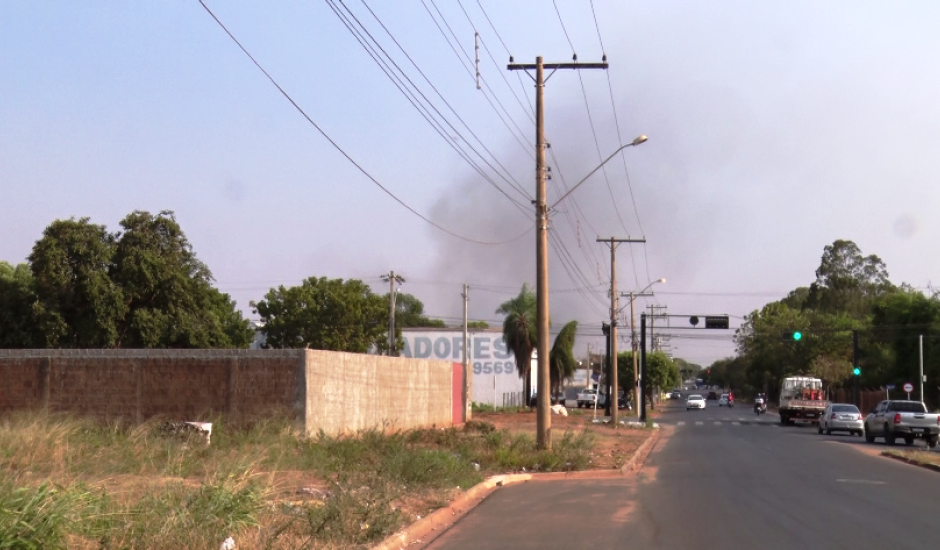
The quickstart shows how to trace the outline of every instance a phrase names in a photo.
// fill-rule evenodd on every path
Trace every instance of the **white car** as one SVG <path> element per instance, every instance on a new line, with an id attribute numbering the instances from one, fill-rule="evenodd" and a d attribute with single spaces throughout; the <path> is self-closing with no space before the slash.
<path id="1" fill-rule="evenodd" d="M 720 396 L 719 401 L 719 407 L 724 406 L 733 407 L 734 405 L 731 399 L 729 394 L 725 393 Z"/>
<path id="2" fill-rule="evenodd" d="M 686 406 L 687 410 L 694 409 L 706 409 L 706 404 L 705 400 L 702 395 L 694 394 L 688 397 L 686 402 Z"/>

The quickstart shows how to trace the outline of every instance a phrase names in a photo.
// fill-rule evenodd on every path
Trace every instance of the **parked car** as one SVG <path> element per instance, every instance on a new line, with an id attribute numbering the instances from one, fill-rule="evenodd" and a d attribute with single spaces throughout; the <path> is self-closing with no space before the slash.
<path id="1" fill-rule="evenodd" d="M 930 448 L 936 447 L 940 436 L 940 415 L 933 413 L 928 413 L 925 404 L 919 401 L 893 400 L 886 400 L 879 403 L 867 416 L 864 423 L 864 432 L 866 441 L 872 443 L 876 437 L 883 437 L 888 445 L 894 445 L 898 437 L 902 437 L 907 445 L 912 445 L 915 438 L 921 438 L 925 440 Z"/>
<path id="2" fill-rule="evenodd" d="M 713 391 L 709 391 L 707 395 L 707 400 L 716 400 L 719 398 L 718 397 L 717 393 Z"/>
<path id="3" fill-rule="evenodd" d="M 576 401 L 578 408 L 586 407 L 591 408 L 595 406 L 595 399 L 597 408 L 603 408 L 606 402 L 606 394 L 597 394 L 596 389 L 585 389 L 578 393 Z"/>
<path id="4" fill-rule="evenodd" d="M 686 406 L 687 410 L 693 409 L 706 409 L 706 404 L 705 400 L 700 394 L 692 394 L 687 398 L 686 402 Z"/>
<path id="5" fill-rule="evenodd" d="M 861 436 L 864 432 L 864 421 L 858 408 L 854 404 L 838 403 L 829 403 L 820 418 L 818 426 L 818 434 L 825 432 L 828 436 L 834 431 L 846 431 L 851 435 L 857 434 Z"/>

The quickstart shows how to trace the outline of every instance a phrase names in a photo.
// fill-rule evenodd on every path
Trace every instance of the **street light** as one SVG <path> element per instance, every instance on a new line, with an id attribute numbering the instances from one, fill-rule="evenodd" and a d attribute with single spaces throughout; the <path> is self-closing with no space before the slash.
<path id="1" fill-rule="evenodd" d="M 631 292 L 629 293 L 631 313 L 631 331 L 632 335 L 631 342 L 632 347 L 633 379 L 634 405 L 638 419 L 641 415 L 640 410 L 640 401 L 641 397 L 639 387 L 637 374 L 638 370 L 637 349 L 637 343 L 635 321 L 634 301 L 636 296 L 643 296 L 645 291 L 650 289 L 654 284 L 667 282 L 664 277 L 652 282 L 638 293 Z"/>
<path id="2" fill-rule="evenodd" d="M 616 150 L 583 178 L 554 203 L 551 207 L 552 210 L 579 186 L 583 183 L 621 151 L 627 147 L 636 146 L 647 141 L 648 137 L 645 135 L 641 135 L 637 137 L 630 143 L 621 146 Z"/>

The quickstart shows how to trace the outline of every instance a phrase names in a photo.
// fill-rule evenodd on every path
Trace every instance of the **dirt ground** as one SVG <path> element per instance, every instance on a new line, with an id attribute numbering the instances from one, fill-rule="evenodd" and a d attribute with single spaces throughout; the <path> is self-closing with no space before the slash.
<path id="1" fill-rule="evenodd" d="M 615 429 L 612 425 L 603 423 L 594 423 L 594 413 L 576 409 L 568 409 L 568 416 L 553 414 L 550 417 L 553 442 L 558 440 L 567 431 L 579 432 L 586 430 L 595 436 L 594 450 L 589 469 L 596 470 L 620 468 L 632 455 L 650 434 L 649 430 L 620 426 Z M 498 429 L 506 429 L 514 433 L 526 433 L 536 438 L 536 414 L 533 410 L 520 412 L 474 413 L 472 419 L 491 423 Z M 630 411 L 620 411 L 621 419 L 633 420 L 635 418 Z"/>

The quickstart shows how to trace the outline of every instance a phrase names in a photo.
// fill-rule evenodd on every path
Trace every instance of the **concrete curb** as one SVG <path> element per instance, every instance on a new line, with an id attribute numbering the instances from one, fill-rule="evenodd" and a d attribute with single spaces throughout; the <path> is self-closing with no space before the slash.
<path id="1" fill-rule="evenodd" d="M 886 457 L 896 460 L 912 465 L 918 466 L 935 472 L 940 472 L 940 466 L 933 464 L 902 456 L 891 454 L 884 450 L 880 455 Z"/>
<path id="2" fill-rule="evenodd" d="M 589 479 L 612 479 L 621 478 L 634 470 L 648 454 L 653 445 L 659 440 L 660 430 L 651 430 L 650 434 L 621 468 L 608 470 L 590 470 L 567 472 L 508 474 L 493 476 L 469 489 L 448 505 L 413 523 L 374 546 L 371 550 L 400 550 L 415 545 L 425 546 L 442 534 L 460 519 L 464 515 L 475 507 L 498 488 L 506 485 L 531 481 L 547 481 Z"/>

